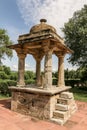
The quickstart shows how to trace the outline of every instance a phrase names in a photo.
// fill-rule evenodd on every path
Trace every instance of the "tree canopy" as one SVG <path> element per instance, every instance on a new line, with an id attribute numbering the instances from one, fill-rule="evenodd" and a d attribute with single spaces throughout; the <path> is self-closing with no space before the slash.
<path id="1" fill-rule="evenodd" d="M 83 6 L 85 7 L 80 10 L 75 12 L 72 18 L 70 19 L 69 20 L 66 24 L 65 22 L 64 28 L 62 29 L 65 35 L 65 42 L 67 45 L 69 47 L 75 52 L 70 56 L 69 61 L 74 65 L 76 64 L 80 66 L 85 66 L 83 65 L 87 66 L 87 5 L 85 5 Z"/>
<path id="2" fill-rule="evenodd" d="M 1 60 L 2 59 L 6 58 L 5 57 L 6 54 L 10 59 L 12 56 L 12 50 L 10 50 L 10 49 L 5 46 L 7 46 L 12 44 L 12 42 L 9 37 L 6 30 L 4 29 L 0 29 L 0 65 L 2 63 Z"/>

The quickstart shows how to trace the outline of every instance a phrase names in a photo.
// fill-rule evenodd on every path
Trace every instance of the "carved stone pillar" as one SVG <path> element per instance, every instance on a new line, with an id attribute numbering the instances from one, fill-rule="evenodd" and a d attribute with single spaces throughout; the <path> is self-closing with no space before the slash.
<path id="1" fill-rule="evenodd" d="M 44 89 L 51 89 L 52 87 L 52 51 L 48 51 L 45 56 L 45 60 L 44 69 Z"/>
<path id="2" fill-rule="evenodd" d="M 25 85 L 24 79 L 24 75 L 25 65 L 25 59 L 26 55 L 24 54 L 18 54 L 19 59 L 18 66 L 18 79 L 17 86 L 21 87 Z"/>
<path id="3" fill-rule="evenodd" d="M 58 87 L 64 87 L 65 86 L 64 75 L 64 55 L 59 55 L 59 57 L 58 55 L 59 60 L 58 64 L 59 62 L 58 67 Z"/>
<path id="4" fill-rule="evenodd" d="M 36 60 L 36 85 L 39 86 L 40 86 L 41 83 L 40 78 L 41 69 L 41 65 L 40 60 Z"/>

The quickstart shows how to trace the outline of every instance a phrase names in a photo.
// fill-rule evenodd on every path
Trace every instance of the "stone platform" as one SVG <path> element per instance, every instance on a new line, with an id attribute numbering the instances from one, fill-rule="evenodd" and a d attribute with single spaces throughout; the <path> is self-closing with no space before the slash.
<path id="1" fill-rule="evenodd" d="M 69 87 L 58 87 L 52 86 L 54 87 L 50 90 L 45 90 L 41 88 L 29 87 L 29 86 L 25 88 L 23 87 L 24 88 L 18 87 L 10 87 L 10 89 L 12 92 L 12 93 L 11 110 L 27 115 L 28 115 L 39 118 L 40 119 L 50 120 L 55 121 L 59 124 L 61 125 L 65 123 L 70 116 L 70 114 L 68 114 L 68 117 L 64 111 L 65 111 L 66 111 L 66 107 L 67 107 L 67 111 L 71 109 L 68 109 L 68 105 L 73 104 L 72 103 L 74 99 L 73 100 L 73 96 L 71 97 L 68 91 L 71 88 Z M 64 103 L 62 103 L 63 105 L 61 106 L 61 102 L 64 99 L 60 100 L 60 99 L 60 97 L 62 98 L 66 98 L 67 97 L 66 101 L 65 102 L 68 102 L 70 103 L 69 104 L 65 103 L 65 105 L 64 107 Z M 58 118 L 60 120 L 61 118 L 62 115 L 63 122 L 59 121 L 58 122 Z M 61 111 L 62 110 L 63 112 L 62 113 L 64 113 L 65 114 L 60 115 Z M 58 101 L 59 99 L 60 101 L 59 102 L 58 104 Z M 64 94 L 64 92 L 66 92 L 65 95 Z M 67 118 L 65 117 L 66 115 L 67 117 Z M 57 119 L 54 118 L 58 117 L 57 118 Z M 61 109 L 61 110 L 60 111 L 59 109 Z M 62 97 L 60 96 L 62 96 L 64 97 Z M 59 115 L 58 113 L 59 111 Z M 69 98 L 69 101 L 68 100 Z"/>

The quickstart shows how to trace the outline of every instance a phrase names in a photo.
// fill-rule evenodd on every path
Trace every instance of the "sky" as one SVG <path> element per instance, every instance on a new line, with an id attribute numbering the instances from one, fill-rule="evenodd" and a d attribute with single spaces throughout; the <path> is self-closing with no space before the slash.
<path id="1" fill-rule="evenodd" d="M 64 23 L 68 22 L 69 18 L 71 18 L 72 17 L 74 12 L 81 9 L 84 5 L 85 4 L 87 4 L 87 0 L 0 0 L 0 28 L 3 28 L 7 30 L 10 38 L 16 45 L 17 41 L 19 35 L 28 33 L 30 29 L 33 25 L 38 24 L 41 18 L 43 18 L 47 19 L 47 24 L 49 24 L 55 27 L 57 31 L 58 34 L 62 37 L 64 36 L 62 31 L 61 30 L 62 27 L 63 29 Z M 2 60 L 3 64 L 8 66 L 13 70 L 17 70 L 18 68 L 18 58 L 14 50 L 13 53 L 13 57 L 11 60 L 6 57 L 4 58 L 6 59 Z M 26 65 L 26 70 L 34 70 L 35 72 L 35 61 L 32 57 L 31 55 L 27 55 L 25 63 L 26 61 L 25 67 Z M 68 63 L 67 58 L 70 55 L 66 55 L 65 60 L 65 70 L 66 68 L 71 69 L 76 69 L 76 66 L 72 66 L 72 65 Z M 52 61 L 53 59 L 53 71 L 56 71 L 58 67 L 58 61 L 57 57 L 53 56 Z M 42 71 L 44 67 L 44 59 L 42 62 Z"/>

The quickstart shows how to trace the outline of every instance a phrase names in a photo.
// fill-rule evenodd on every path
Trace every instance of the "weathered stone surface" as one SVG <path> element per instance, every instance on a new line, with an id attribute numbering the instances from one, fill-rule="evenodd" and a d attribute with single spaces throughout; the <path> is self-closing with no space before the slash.
<path id="1" fill-rule="evenodd" d="M 67 92 L 62 92 L 60 95 L 61 98 L 67 98 L 65 99 L 69 98 L 73 98 L 73 93 Z"/>
<path id="2" fill-rule="evenodd" d="M 65 86 L 64 77 L 64 55 L 62 54 L 58 56 L 59 60 L 58 64 L 59 62 L 58 69 L 58 87 L 64 87 Z"/>
<path id="3" fill-rule="evenodd" d="M 65 122 L 63 121 L 65 120 L 59 119 L 51 118 L 51 121 L 54 122 L 55 122 L 62 126 Z"/>
<path id="4" fill-rule="evenodd" d="M 56 104 L 55 108 L 56 110 L 65 111 L 69 110 L 69 109 L 68 105 L 58 104 Z"/>
<path id="5" fill-rule="evenodd" d="M 43 88 L 46 89 L 51 89 L 52 87 L 52 51 L 48 51 L 46 55 L 45 54 L 45 59 L 44 70 L 45 74 L 44 72 L 44 81 Z"/>
<path id="6" fill-rule="evenodd" d="M 68 112 L 66 111 L 67 112 L 61 111 L 55 111 L 54 110 L 53 115 L 54 118 L 66 120 L 68 117 Z"/>
<path id="7" fill-rule="evenodd" d="M 58 97 L 56 96 L 50 96 L 52 97 L 48 96 L 36 94 L 34 94 L 19 92 L 14 92 L 16 91 L 12 92 L 12 96 L 11 109 L 14 111 L 20 112 L 20 113 L 29 115 L 40 118 L 41 119 L 51 119 L 49 118 L 53 116 L 53 112 L 55 108 L 55 102 L 56 104 L 55 97 Z"/>
<path id="8" fill-rule="evenodd" d="M 73 99 L 69 99 L 59 98 L 58 100 L 57 98 L 57 103 L 66 105 L 70 105 L 72 103 Z"/>

